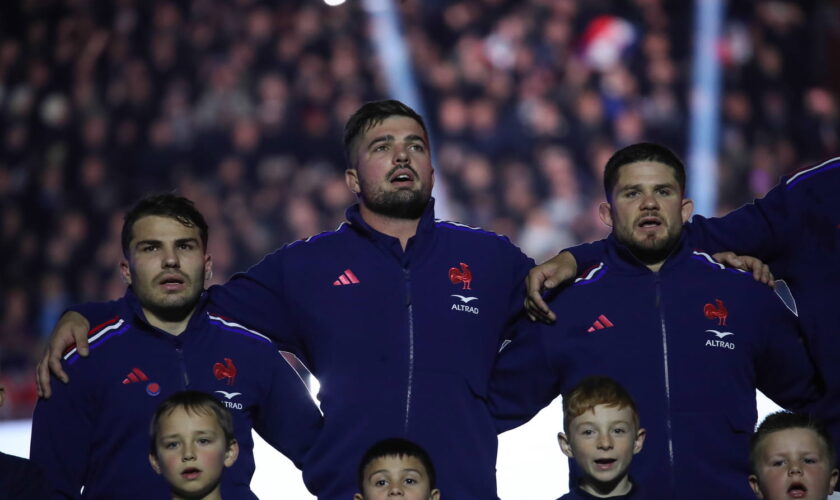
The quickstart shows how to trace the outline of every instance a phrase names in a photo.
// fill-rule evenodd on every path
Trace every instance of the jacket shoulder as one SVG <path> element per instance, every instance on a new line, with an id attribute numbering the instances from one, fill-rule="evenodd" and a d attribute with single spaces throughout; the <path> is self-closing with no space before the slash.
<path id="1" fill-rule="evenodd" d="M 239 339 L 248 344 L 263 346 L 269 345 L 274 347 L 274 343 L 269 337 L 258 331 L 245 326 L 233 319 L 211 312 L 207 312 L 207 318 L 208 324 L 216 329 L 220 334 L 232 339 Z"/>

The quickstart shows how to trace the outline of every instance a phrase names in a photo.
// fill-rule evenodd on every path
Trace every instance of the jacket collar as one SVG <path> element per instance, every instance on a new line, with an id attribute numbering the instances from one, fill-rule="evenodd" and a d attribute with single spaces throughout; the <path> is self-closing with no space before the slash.
<path id="1" fill-rule="evenodd" d="M 607 248 L 605 259 L 605 263 L 613 269 L 622 272 L 630 274 L 648 274 L 653 272 L 632 253 L 626 245 L 618 241 L 613 232 L 606 240 Z M 672 250 L 659 272 L 666 272 L 684 260 L 690 257 L 691 253 L 691 249 L 687 241 L 687 236 L 686 225 L 684 224 L 680 239 Z"/>
<path id="2" fill-rule="evenodd" d="M 207 321 L 207 315 L 208 295 L 206 290 L 202 292 L 197 303 L 193 314 L 190 319 L 186 328 L 180 335 L 173 335 L 150 324 L 147 319 L 133 288 L 128 286 L 124 295 L 126 319 L 130 321 L 133 325 L 143 331 L 183 341 L 193 336 L 198 329 L 197 326 Z"/>
<path id="3" fill-rule="evenodd" d="M 351 228 L 369 240 L 382 251 L 398 259 L 404 267 L 408 266 L 413 259 L 420 255 L 424 254 L 431 244 L 435 224 L 434 211 L 434 199 L 432 198 L 427 205 L 419 221 L 416 234 L 408 240 L 405 251 L 403 250 L 399 239 L 380 232 L 370 226 L 363 218 L 358 204 L 351 205 L 346 211 L 346 217 L 350 224 Z"/>

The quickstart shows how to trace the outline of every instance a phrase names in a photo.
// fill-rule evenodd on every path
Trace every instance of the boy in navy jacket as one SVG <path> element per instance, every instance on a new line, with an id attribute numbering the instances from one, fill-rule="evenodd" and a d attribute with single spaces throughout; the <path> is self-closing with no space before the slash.
<path id="1" fill-rule="evenodd" d="M 634 396 L 649 432 L 645 451 L 631 464 L 631 474 L 651 498 L 706 499 L 710 498 L 749 499 L 753 495 L 743 480 L 749 471 L 746 450 L 747 440 L 756 419 L 755 393 L 756 387 L 784 407 L 800 409 L 820 397 L 815 372 L 800 339 L 794 316 L 771 291 L 742 272 L 724 268 L 705 253 L 691 248 L 681 231 L 692 210 L 691 201 L 683 198 L 685 176 L 681 161 L 668 150 L 654 144 L 638 144 L 618 151 L 607 164 L 604 183 L 608 201 L 600 206 L 601 220 L 613 227 L 602 263 L 586 271 L 569 289 L 548 303 L 560 318 L 555 327 L 524 322 L 523 332 L 501 354 L 495 367 L 490 398 L 502 430 L 521 424 L 558 395 L 565 395 L 584 377 L 597 374 L 615 378 Z"/>
<path id="2" fill-rule="evenodd" d="M 267 338 L 209 310 L 202 287 L 211 270 L 210 256 L 206 254 L 207 225 L 189 200 L 169 194 L 142 199 L 126 216 L 123 232 L 124 261 L 120 269 L 129 287 L 123 299 L 95 307 L 117 314 L 90 330 L 88 339 L 93 352 L 89 359 L 80 359 L 75 347 L 63 356 L 64 369 L 74 378 L 73 384 L 55 384 L 52 398 L 38 401 L 33 419 L 31 456 L 43 469 L 54 490 L 53 498 L 162 498 L 168 495 L 167 484 L 148 465 L 148 423 L 159 403 L 178 390 L 195 389 L 215 395 L 232 413 L 241 455 L 223 479 L 222 492 L 225 499 L 256 499 L 249 486 L 254 470 L 252 428 L 301 467 L 322 425 L 320 413 L 299 378 Z"/>

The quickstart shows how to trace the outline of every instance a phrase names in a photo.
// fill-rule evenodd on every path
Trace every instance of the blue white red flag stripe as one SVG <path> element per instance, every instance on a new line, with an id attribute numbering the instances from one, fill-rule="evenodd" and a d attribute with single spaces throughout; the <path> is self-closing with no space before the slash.
<path id="1" fill-rule="evenodd" d="M 790 177 L 786 182 L 786 188 L 789 189 L 799 182 L 811 176 L 824 171 L 840 167 L 840 157 L 836 157 L 828 160 L 818 165 L 801 170 Z"/>
<path id="2" fill-rule="evenodd" d="M 114 332 L 120 329 L 125 324 L 125 320 L 116 317 L 102 324 L 91 330 L 88 334 L 88 343 L 91 348 L 94 343 L 108 335 L 110 332 Z M 69 360 L 73 355 L 77 353 L 77 349 L 75 343 L 63 356 L 63 360 Z"/>
<path id="3" fill-rule="evenodd" d="M 254 337 L 265 341 L 269 343 L 273 343 L 270 338 L 254 330 L 252 330 L 240 324 L 233 322 L 226 318 L 208 313 L 208 316 L 210 320 L 217 323 L 217 325 L 228 331 Z"/>
<path id="4" fill-rule="evenodd" d="M 587 271 L 581 276 L 575 280 L 574 284 L 579 284 L 581 285 L 590 283 L 600 278 L 606 270 L 607 266 L 602 262 L 596 266 Z"/>

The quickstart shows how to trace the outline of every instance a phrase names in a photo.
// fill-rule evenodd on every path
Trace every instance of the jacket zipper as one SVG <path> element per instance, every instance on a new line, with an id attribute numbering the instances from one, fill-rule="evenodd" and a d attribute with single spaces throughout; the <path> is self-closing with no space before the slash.
<path id="1" fill-rule="evenodd" d="M 668 347 L 667 330 L 664 312 L 664 306 L 662 301 L 660 275 L 658 271 L 654 273 L 655 279 L 656 301 L 656 306 L 659 311 L 661 336 L 663 353 L 664 376 L 666 403 L 666 425 L 670 471 L 672 492 L 676 486 L 674 473 L 675 462 L 674 458 L 673 437 L 671 411 L 671 397 L 669 371 Z"/>
<path id="2" fill-rule="evenodd" d="M 175 348 L 178 355 L 179 365 L 181 369 L 182 373 L 184 386 L 182 387 L 185 389 L 189 388 L 190 382 L 189 376 L 186 368 L 185 361 L 183 353 L 183 347 L 179 345 Z"/>
<path id="3" fill-rule="evenodd" d="M 411 285 L 410 274 L 410 270 L 404 267 L 403 271 L 405 279 L 406 289 L 406 302 L 408 318 L 408 338 L 409 342 L 408 357 L 409 357 L 408 364 L 407 387 L 406 398 L 404 428 L 404 432 L 407 433 L 408 429 L 412 394 L 413 384 L 414 356 L 414 336 L 413 309 L 410 285 Z"/>

